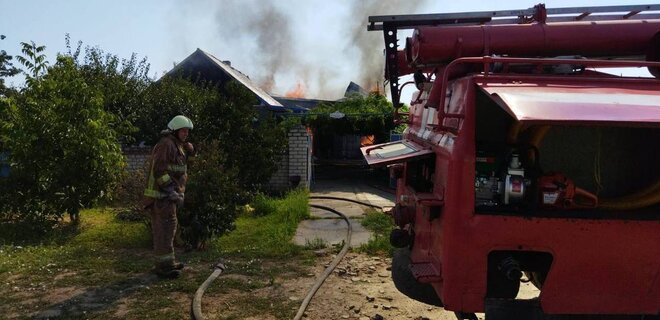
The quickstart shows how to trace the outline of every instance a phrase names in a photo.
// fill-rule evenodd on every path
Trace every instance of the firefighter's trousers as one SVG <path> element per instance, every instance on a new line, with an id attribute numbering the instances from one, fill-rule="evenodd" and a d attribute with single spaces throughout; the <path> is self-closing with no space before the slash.
<path id="1" fill-rule="evenodd" d="M 173 244 L 177 223 L 177 217 L 176 213 L 177 207 L 175 203 L 166 199 L 160 199 L 155 201 L 151 207 L 151 220 L 154 251 L 156 255 L 156 266 L 162 268 L 167 268 L 173 266 L 175 261 Z"/>

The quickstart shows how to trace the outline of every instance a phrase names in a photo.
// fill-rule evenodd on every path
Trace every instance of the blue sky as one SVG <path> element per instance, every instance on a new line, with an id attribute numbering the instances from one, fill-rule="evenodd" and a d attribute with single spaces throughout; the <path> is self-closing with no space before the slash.
<path id="1" fill-rule="evenodd" d="M 20 42 L 34 41 L 47 47 L 48 61 L 54 61 L 57 52 L 65 52 L 65 34 L 69 32 L 73 44 L 80 41 L 89 46 L 97 46 L 107 52 L 126 58 L 136 52 L 140 58 L 146 56 L 151 64 L 151 76 L 158 77 L 199 47 L 223 60 L 232 60 L 232 65 L 259 83 L 267 85 L 272 92 L 282 94 L 301 83 L 305 86 L 310 97 L 339 98 L 350 81 L 356 81 L 365 86 L 373 86 L 371 82 L 382 81 L 380 70 L 376 70 L 376 75 L 366 76 L 366 70 L 382 63 L 382 51 L 384 47 L 380 33 L 366 31 L 367 16 L 382 14 L 436 13 L 532 8 L 538 1 L 507 1 L 489 2 L 469 0 L 455 1 L 378 1 L 262 0 L 191 0 L 187 1 L 161 0 L 130 1 L 50 0 L 0 0 L 0 33 L 8 37 L 0 42 L 0 48 L 13 55 L 20 54 Z M 654 3 L 650 1 L 610 1 L 559 0 L 546 2 L 546 7 L 641 4 Z M 20 80 L 8 80 L 9 84 L 20 85 Z"/>

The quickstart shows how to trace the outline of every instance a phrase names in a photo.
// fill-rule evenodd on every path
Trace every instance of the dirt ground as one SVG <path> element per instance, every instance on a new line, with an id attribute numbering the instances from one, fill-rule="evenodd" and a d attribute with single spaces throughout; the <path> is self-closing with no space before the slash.
<path id="1" fill-rule="evenodd" d="M 441 308 L 424 304 L 413 300 L 398 292 L 393 283 L 390 276 L 390 258 L 382 257 L 373 257 L 357 253 L 348 253 L 335 270 L 327 279 L 311 301 L 304 315 L 304 319 L 414 319 L 418 320 L 427 319 L 452 320 L 456 319 L 452 312 L 448 312 Z M 314 266 L 309 268 L 309 273 L 304 276 L 293 279 L 282 279 L 280 287 L 275 288 L 269 287 L 251 293 L 255 296 L 275 296 L 289 300 L 291 309 L 297 310 L 300 305 L 317 278 L 324 272 L 325 268 L 333 259 L 335 255 L 327 254 L 319 258 Z M 238 298 L 229 293 L 225 293 L 221 296 L 211 297 L 204 296 L 204 304 L 208 306 L 225 305 L 230 308 L 231 301 Z M 212 307 L 208 309 L 212 318 L 214 312 Z M 269 292 L 257 292 L 262 290 L 268 290 Z"/>
<path id="2" fill-rule="evenodd" d="M 366 320 L 389 319 L 425 319 L 452 320 L 456 319 L 453 313 L 440 308 L 415 301 L 398 292 L 392 281 L 390 271 L 391 258 L 385 257 L 375 257 L 357 253 L 348 253 L 314 296 L 304 315 L 304 319 L 357 319 Z M 223 274 L 213 283 L 203 298 L 203 311 L 207 319 L 289 319 L 294 315 L 313 284 L 335 257 L 330 251 L 316 251 L 320 255 L 313 266 L 304 267 L 297 261 L 266 261 L 253 276 L 234 273 Z M 139 300 L 150 287 L 173 286 L 170 282 L 157 280 L 154 275 L 145 274 L 138 278 L 105 288 L 65 288 L 51 292 L 41 299 L 46 301 L 50 308 L 28 313 L 35 318 L 58 318 L 65 315 L 69 318 L 86 318 L 85 313 L 103 318 L 124 319 L 139 319 L 132 309 L 141 308 Z M 188 319 L 191 294 L 196 288 L 191 287 L 182 291 L 164 293 L 168 302 L 166 307 L 171 310 L 172 318 Z M 269 269 L 277 266 L 288 270 L 269 280 L 263 276 Z M 520 297 L 529 298 L 534 294 L 531 284 L 522 284 Z M 207 271 L 198 267 L 188 270 L 186 277 L 205 276 Z M 10 318 L 20 318 L 20 314 L 26 315 L 24 307 L 4 315 Z M 21 301 L 29 309 L 30 301 Z M 25 299 L 29 299 L 33 293 L 26 293 Z M 484 319 L 483 314 L 478 314 L 480 320 Z"/>
<path id="3" fill-rule="evenodd" d="M 413 300 L 398 292 L 393 283 L 390 276 L 390 258 L 372 257 L 361 254 L 349 253 L 342 261 L 313 298 L 307 310 L 306 315 L 308 319 L 379 319 L 378 314 L 384 319 L 456 319 L 453 314 L 438 307 L 427 305 Z M 324 270 L 324 266 L 320 265 L 315 268 L 315 275 L 320 275 Z M 332 259 L 332 255 L 324 258 L 328 264 Z"/>

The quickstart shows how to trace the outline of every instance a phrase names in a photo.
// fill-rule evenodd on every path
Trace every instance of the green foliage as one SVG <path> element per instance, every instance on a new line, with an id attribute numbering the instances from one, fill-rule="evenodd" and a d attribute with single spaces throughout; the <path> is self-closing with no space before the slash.
<path id="1" fill-rule="evenodd" d="M 72 51 L 68 34 L 66 40 L 68 55 L 58 56 L 55 66 L 48 67 L 43 47 L 33 43 L 22 43 L 24 56 L 17 58 L 27 70 L 27 87 L 9 98 L 0 96 L 0 142 L 5 150 L 10 152 L 11 177 L 0 181 L 0 220 L 27 221 L 26 226 L 46 231 L 67 212 L 76 220 L 80 208 L 92 205 L 102 197 L 109 198 L 110 192 L 116 192 L 115 198 L 127 199 L 130 212 L 136 201 L 129 194 L 135 192 L 138 175 L 122 175 L 123 159 L 118 145 L 142 141 L 152 145 L 156 143 L 161 131 L 173 116 L 184 113 L 196 123 L 189 140 L 202 150 L 197 167 L 191 163 L 189 186 L 186 196 L 189 221 L 203 226 L 193 242 L 199 243 L 232 229 L 237 207 L 249 202 L 253 194 L 260 190 L 276 169 L 278 158 L 286 144 L 286 131 L 267 116 L 261 116 L 255 111 L 256 96 L 238 83 L 229 83 L 223 88 L 204 82 L 167 75 L 155 83 L 148 77 L 149 65 L 145 59 L 138 60 L 135 54 L 128 59 L 121 59 L 98 48 L 82 47 L 80 41 Z M 127 180 L 118 188 L 114 188 L 119 180 Z"/>
<path id="2" fill-rule="evenodd" d="M 272 203 L 269 207 L 276 207 L 275 211 L 264 216 L 252 216 L 245 214 L 239 217 L 236 222 L 237 230 L 215 241 L 220 254 L 228 254 L 239 255 L 250 258 L 257 258 L 279 256 L 290 256 L 298 252 L 301 248 L 290 242 L 300 221 L 309 217 L 308 199 L 309 195 L 306 189 L 295 189 L 281 199 L 269 198 Z"/>
<path id="3" fill-rule="evenodd" d="M 11 61 L 14 57 L 10 55 L 4 50 L 0 50 L 0 96 L 7 95 L 7 88 L 4 83 L 4 78 L 13 76 L 20 73 L 20 69 L 14 67 Z M 0 40 L 4 40 L 6 38 L 5 35 L 0 35 Z"/>
<path id="4" fill-rule="evenodd" d="M 32 220 L 50 220 L 61 217 L 65 212 L 70 214 L 73 220 L 77 220 L 80 209 L 93 204 L 110 190 L 119 176 L 124 163 L 115 132 L 111 126 L 117 119 L 103 108 L 104 97 L 98 87 L 90 85 L 70 57 L 59 56 L 56 64 L 43 75 L 37 59 L 33 58 L 33 76 L 21 95 L 13 99 L 3 100 L 0 111 L 0 139 L 10 154 L 11 174 L 9 178 L 0 180 L 2 203 L 0 209 L 5 219 Z M 30 55 L 40 52 L 33 43 L 26 51 L 35 50 Z"/>
<path id="5" fill-rule="evenodd" d="M 276 168 L 278 157 L 286 142 L 285 131 L 267 118 L 260 118 L 255 109 L 256 97 L 243 86 L 230 82 L 223 90 L 210 84 L 168 75 L 145 90 L 142 96 L 145 109 L 135 124 L 140 128 L 138 139 L 145 140 L 150 144 L 155 143 L 155 139 L 173 116 L 183 114 L 190 117 L 196 127 L 191 133 L 190 139 L 201 152 L 197 159 L 192 160 L 186 195 L 186 204 L 181 213 L 183 229 L 182 237 L 190 245 L 197 248 L 203 247 L 208 240 L 226 233 L 234 228 L 233 224 L 239 207 L 249 201 L 252 195 L 261 189 L 263 183 L 267 182 Z"/>
<path id="6" fill-rule="evenodd" d="M 361 221 L 361 224 L 367 229 L 377 234 L 384 235 L 389 235 L 390 231 L 394 228 L 393 222 L 391 216 L 386 215 L 382 212 L 375 210 L 367 210 L 366 215 Z"/>
<path id="7" fill-rule="evenodd" d="M 8 272 L 30 274 L 31 281 L 38 281 L 46 275 L 43 269 L 56 269 L 54 271 L 65 269 L 99 269 L 99 274 L 93 279 L 80 279 L 81 282 L 88 282 L 95 285 L 101 285 L 104 280 L 102 274 L 138 265 L 140 261 L 125 261 L 132 258 L 115 256 L 118 250 L 143 249 L 151 247 L 148 232 L 143 224 L 116 221 L 110 212 L 98 209 L 86 210 L 79 226 L 75 228 L 66 225 L 53 231 L 46 237 L 42 238 L 37 242 L 33 239 L 15 238 L 9 237 L 4 233 L 0 234 L 0 278 Z M 145 261 L 133 272 L 143 272 L 149 265 L 151 261 Z M 3 246 L 11 243 L 15 244 L 22 243 L 23 247 Z"/>
<path id="8" fill-rule="evenodd" d="M 389 132 L 394 126 L 392 122 L 392 112 L 395 110 L 385 96 L 378 94 L 371 94 L 366 97 L 358 95 L 354 95 L 344 100 L 334 104 L 322 104 L 314 109 L 314 114 L 308 117 L 307 123 L 320 132 L 334 132 L 338 134 L 356 134 L 365 135 L 378 134 L 382 132 Z M 346 115 L 346 116 L 340 119 L 333 119 L 328 114 L 338 111 Z"/>
<path id="9" fill-rule="evenodd" d="M 251 203 L 253 210 L 252 214 L 255 216 L 264 216 L 272 213 L 277 210 L 275 201 L 263 194 L 261 193 L 256 195 Z"/>
<path id="10" fill-rule="evenodd" d="M 183 239 L 191 246 L 195 248 L 204 248 L 209 238 L 221 236 L 235 228 L 234 222 L 238 211 L 238 203 L 244 191 L 239 188 L 236 182 L 237 172 L 235 168 L 229 168 L 225 166 L 226 158 L 224 152 L 219 148 L 218 140 L 214 140 L 203 146 L 201 153 L 190 163 L 189 182 L 186 189 L 186 204 L 180 212 Z"/>
<path id="11" fill-rule="evenodd" d="M 17 56 L 16 58 L 20 63 L 24 65 L 28 72 L 26 72 L 26 82 L 30 85 L 37 80 L 46 72 L 47 68 L 47 63 L 45 54 L 41 53 L 47 48 L 44 46 L 37 46 L 33 40 L 29 43 L 21 42 L 22 49 L 21 50 L 25 56 Z"/>
<path id="12" fill-rule="evenodd" d="M 360 251 L 372 255 L 376 255 L 386 253 L 392 256 L 393 248 L 389 242 L 389 236 L 394 227 L 394 225 L 391 217 L 379 211 L 373 210 L 368 210 L 364 219 L 362 219 L 361 224 L 367 229 L 374 233 L 367 243 L 362 245 L 357 249 Z"/>
<path id="13" fill-rule="evenodd" d="M 238 170 L 238 184 L 244 190 L 253 193 L 263 188 L 277 168 L 277 162 L 287 143 L 285 130 L 266 115 L 259 116 L 254 106 L 257 102 L 253 93 L 243 86 L 235 82 L 230 82 L 222 89 L 218 105 L 205 104 L 193 120 L 195 124 L 194 135 L 202 140 L 219 139 L 220 148 L 225 151 L 227 166 Z M 245 198 L 241 203 L 247 203 L 250 198 Z"/>
<path id="14" fill-rule="evenodd" d="M 143 209 L 143 195 L 146 183 L 146 176 L 148 173 L 148 164 L 146 161 L 143 167 L 130 171 L 125 169 L 122 173 L 118 183 L 104 204 L 115 207 L 118 211 L 117 218 L 126 221 L 142 221 L 148 224 L 150 223 L 150 217 Z"/>
<path id="15" fill-rule="evenodd" d="M 80 226 L 52 232 L 53 238 L 37 243 L 14 245 L 2 245 L 15 242 L 5 238 L 6 234 L 0 230 L 0 291 L 0 314 L 4 317 L 35 318 L 37 312 L 57 308 L 65 310 L 60 318 L 71 319 L 188 319 L 190 306 L 189 296 L 210 275 L 209 265 L 217 262 L 220 256 L 216 247 L 204 252 L 191 252 L 177 255 L 187 266 L 183 276 L 178 279 L 169 281 L 155 281 L 147 274 L 153 263 L 149 231 L 143 224 L 115 220 L 111 211 L 94 209 L 82 212 Z M 297 308 L 289 299 L 290 295 L 280 294 L 280 282 L 303 277 L 309 272 L 302 255 L 270 258 L 245 259 L 237 255 L 222 254 L 222 258 L 226 259 L 228 268 L 207 290 L 205 297 L 217 295 L 230 291 L 235 299 L 231 301 L 232 308 L 222 312 L 224 317 L 239 319 L 251 318 L 256 319 L 272 317 L 291 319 Z M 263 290 L 275 289 L 274 294 L 256 301 L 260 305 L 255 309 L 254 290 Z M 125 311 L 117 314 L 118 305 Z M 84 299 L 80 299 L 80 292 L 84 292 Z M 55 295 L 59 300 L 52 302 Z"/>
<path id="16" fill-rule="evenodd" d="M 76 50 L 72 52 L 69 35 L 67 34 L 65 40 L 69 56 L 73 59 L 88 84 L 99 89 L 104 98 L 103 105 L 104 110 L 113 114 L 116 118 L 112 125 L 117 132 L 122 143 L 134 143 L 139 136 L 137 128 L 133 125 L 141 116 L 145 109 L 142 94 L 152 82 L 148 75 L 150 66 L 145 58 L 139 60 L 134 52 L 129 59 L 121 59 L 115 55 L 107 53 L 97 47 L 84 47 L 84 55 L 81 59 L 82 43 L 78 42 Z"/>
<path id="17" fill-rule="evenodd" d="M 393 119 L 393 106 L 383 95 L 377 94 L 371 94 L 366 97 L 358 95 L 354 95 L 340 102 L 332 104 L 322 104 L 314 109 L 314 113 L 303 120 L 304 123 L 314 128 L 317 132 L 343 134 L 378 135 L 378 138 L 382 138 L 394 128 Z M 347 115 L 340 119 L 333 119 L 328 115 L 337 111 Z"/>
<path id="18" fill-rule="evenodd" d="M 314 250 L 323 249 L 328 247 L 328 245 L 327 241 L 321 238 L 315 238 L 310 241 L 311 240 L 306 239 L 306 242 L 304 248 L 308 250 Z"/>
<path id="19" fill-rule="evenodd" d="M 197 83 L 185 78 L 166 76 L 149 86 L 140 94 L 142 110 L 139 111 L 134 123 L 140 130 L 134 135 L 135 141 L 144 141 L 149 145 L 155 145 L 160 137 L 160 131 L 166 129 L 166 125 L 174 116 L 182 114 L 187 116 L 193 121 L 195 128 L 189 138 L 192 142 L 221 138 L 217 135 L 200 133 L 207 129 L 206 124 L 212 121 L 208 119 L 209 115 L 200 116 L 206 111 L 213 112 L 221 103 L 221 98 L 216 87 L 203 83 Z M 227 119 L 215 121 L 232 121 Z"/>

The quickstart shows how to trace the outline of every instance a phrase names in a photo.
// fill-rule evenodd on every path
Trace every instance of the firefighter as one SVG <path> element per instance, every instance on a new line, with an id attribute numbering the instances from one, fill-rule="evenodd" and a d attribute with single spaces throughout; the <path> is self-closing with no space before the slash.
<path id="1" fill-rule="evenodd" d="M 184 264 L 175 261 L 173 242 L 177 225 L 177 209 L 183 205 L 185 188 L 187 178 L 186 169 L 187 157 L 194 155 L 194 149 L 191 143 L 186 142 L 189 132 L 193 127 L 192 120 L 182 115 L 177 115 L 169 122 L 166 129 L 161 132 L 162 137 L 152 151 L 148 181 L 147 187 L 144 192 L 144 208 L 150 212 L 153 238 L 153 245 L 156 258 L 154 271 L 159 277 L 172 279 L 180 276 Z"/>

